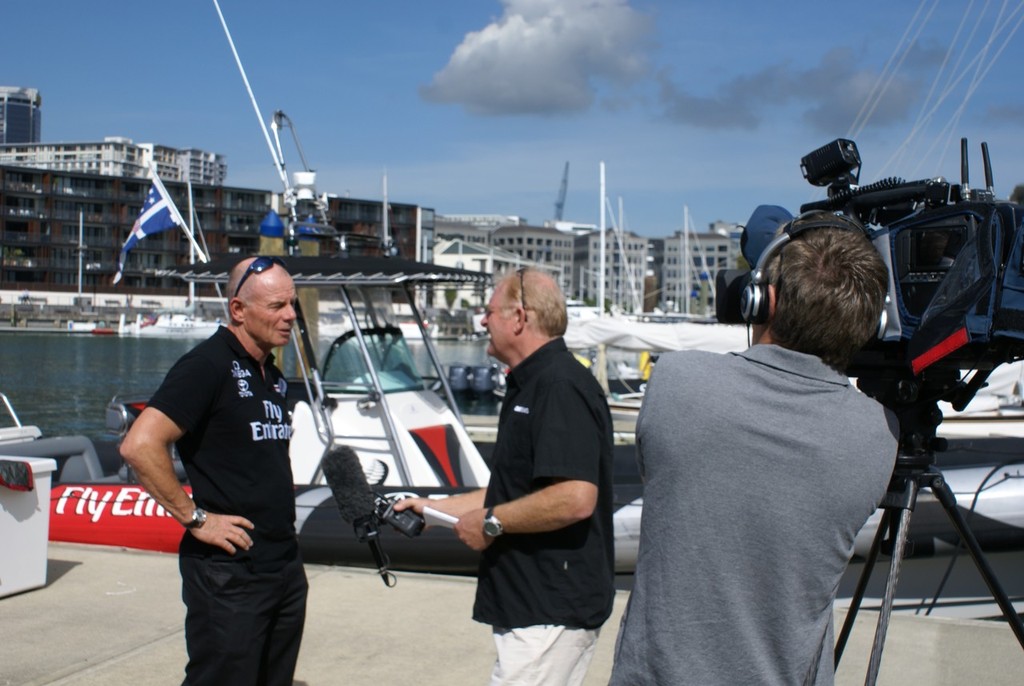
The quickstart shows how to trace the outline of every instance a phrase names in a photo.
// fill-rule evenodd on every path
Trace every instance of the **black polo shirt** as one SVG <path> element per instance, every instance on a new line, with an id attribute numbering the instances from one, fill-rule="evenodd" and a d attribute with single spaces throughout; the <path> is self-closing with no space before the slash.
<path id="1" fill-rule="evenodd" d="M 502 407 L 485 506 L 492 506 L 522 497 L 551 483 L 554 478 L 588 481 L 598 486 L 598 503 L 592 517 L 551 533 L 507 534 L 497 537 L 482 555 L 473 619 L 506 629 L 545 624 L 591 629 L 601 626 L 611 613 L 614 596 L 614 566 L 612 453 L 612 424 L 606 398 L 595 378 L 570 353 L 560 337 L 540 348 L 511 371 Z"/>
<path id="2" fill-rule="evenodd" d="M 187 474 L 196 504 L 209 512 L 244 516 L 255 524 L 252 549 L 231 556 L 219 548 L 202 543 L 190 535 L 183 536 L 180 553 L 223 559 L 251 560 L 254 568 L 265 571 L 274 569 L 297 556 L 294 487 L 288 450 L 292 430 L 285 406 L 286 381 L 269 356 L 262 370 L 230 330 L 224 327 L 178 360 L 150 402 L 186 431 L 176 445 Z"/>

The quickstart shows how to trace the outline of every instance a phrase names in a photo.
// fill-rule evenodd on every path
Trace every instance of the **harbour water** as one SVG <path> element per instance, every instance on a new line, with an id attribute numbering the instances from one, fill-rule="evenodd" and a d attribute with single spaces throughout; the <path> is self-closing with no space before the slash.
<path id="1" fill-rule="evenodd" d="M 39 426 L 44 436 L 81 434 L 98 441 L 111 440 L 112 436 L 104 429 L 105 406 L 115 395 L 144 397 L 155 390 L 168 370 L 179 357 L 198 343 L 199 339 L 146 338 L 57 333 L 0 332 L 0 391 L 8 396 L 22 423 Z M 439 341 L 436 345 L 442 365 L 487 363 L 486 342 Z M 408 344 L 419 366 L 424 369 L 429 357 L 423 342 L 412 341 Z"/>

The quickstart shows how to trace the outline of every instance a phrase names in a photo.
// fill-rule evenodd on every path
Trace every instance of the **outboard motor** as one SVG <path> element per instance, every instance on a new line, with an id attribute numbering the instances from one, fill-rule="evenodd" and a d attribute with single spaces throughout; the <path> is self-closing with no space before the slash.
<path id="1" fill-rule="evenodd" d="M 497 366 L 493 365 L 482 365 L 473 367 L 471 383 L 473 392 L 479 396 L 487 396 L 493 393 L 496 383 L 495 378 L 497 371 Z"/>
<path id="2" fill-rule="evenodd" d="M 469 377 L 469 367 L 465 365 L 450 365 L 448 374 L 449 384 L 453 392 L 458 393 L 464 393 L 468 391 L 470 386 Z"/>

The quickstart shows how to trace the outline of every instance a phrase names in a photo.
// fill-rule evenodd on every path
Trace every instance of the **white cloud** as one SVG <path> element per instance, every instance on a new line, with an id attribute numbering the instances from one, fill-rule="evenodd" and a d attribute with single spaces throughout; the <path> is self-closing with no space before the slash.
<path id="1" fill-rule="evenodd" d="M 664 114 L 670 121 L 713 130 L 754 130 L 767 120 L 777 118 L 777 111 L 792 105 L 800 117 L 817 131 L 829 133 L 843 132 L 849 127 L 863 104 L 870 96 L 880 77 L 870 69 L 859 65 L 856 56 L 848 48 L 835 48 L 823 55 L 817 65 L 798 69 L 787 63 L 769 65 L 756 72 L 737 77 L 720 85 L 713 96 L 699 96 L 682 89 L 665 74 L 660 75 L 661 99 Z M 912 104 L 920 98 L 921 80 L 909 74 L 894 77 L 892 85 L 882 93 L 873 115 L 873 123 L 878 127 L 906 121 L 910 114 Z"/>
<path id="2" fill-rule="evenodd" d="M 468 33 L 452 55 L 448 63 L 420 93 L 424 98 L 434 102 L 460 104 L 471 113 L 485 115 L 554 114 L 586 110 L 593 104 L 602 83 L 623 89 L 647 73 L 646 41 L 653 27 L 651 19 L 630 7 L 628 0 L 502 0 L 505 14 L 480 31 Z"/>

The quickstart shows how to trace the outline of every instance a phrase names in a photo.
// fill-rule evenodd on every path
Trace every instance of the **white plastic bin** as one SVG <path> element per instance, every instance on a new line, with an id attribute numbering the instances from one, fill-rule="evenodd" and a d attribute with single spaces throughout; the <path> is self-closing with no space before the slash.
<path id="1" fill-rule="evenodd" d="M 5 457 L 0 446 L 0 459 L 29 463 L 34 479 L 34 489 L 30 491 L 17 491 L 0 485 L 0 540 L 4 549 L 0 555 L 0 597 L 44 586 L 46 581 L 50 503 L 51 475 L 56 469 L 56 461 L 48 458 Z"/>

